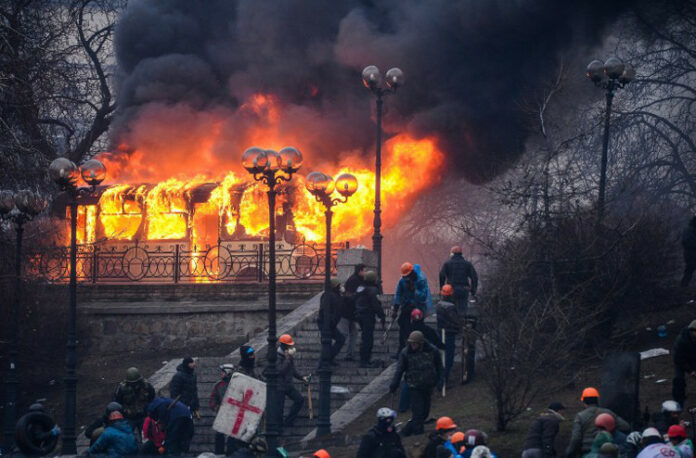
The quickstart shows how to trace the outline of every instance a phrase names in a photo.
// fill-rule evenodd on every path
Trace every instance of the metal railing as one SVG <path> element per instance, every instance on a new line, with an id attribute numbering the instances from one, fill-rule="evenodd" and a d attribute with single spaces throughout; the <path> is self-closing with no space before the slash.
<path id="1" fill-rule="evenodd" d="M 77 281 L 84 283 L 127 283 L 131 282 L 154 283 L 253 282 L 266 282 L 269 264 L 268 243 L 256 242 L 232 245 L 220 244 L 203 249 L 189 248 L 188 244 L 182 243 L 167 245 L 136 242 L 130 245 L 110 246 L 90 245 L 79 245 L 77 256 Z M 320 245 L 304 244 L 287 247 L 280 243 L 276 247 L 276 269 L 278 281 L 322 281 L 324 276 L 325 254 Z M 55 247 L 42 252 L 27 253 L 25 275 L 29 278 L 41 279 L 51 282 L 60 283 L 69 281 L 69 247 Z M 331 251 L 331 272 L 336 273 L 336 256 L 340 246 Z"/>

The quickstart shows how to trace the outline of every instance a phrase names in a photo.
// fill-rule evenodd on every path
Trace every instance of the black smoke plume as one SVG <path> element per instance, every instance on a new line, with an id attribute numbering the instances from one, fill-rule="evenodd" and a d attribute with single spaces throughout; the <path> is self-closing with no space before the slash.
<path id="1" fill-rule="evenodd" d="M 607 28 L 633 1 L 491 0 L 291 0 L 275 1 L 253 0 L 131 0 L 118 25 L 116 43 L 119 72 L 119 116 L 112 130 L 112 142 L 137 147 L 147 133 L 147 122 L 167 111 L 173 136 L 148 141 L 176 141 L 178 136 L 205 128 L 210 112 L 225 122 L 213 153 L 225 158 L 250 146 L 243 132 L 259 120 L 252 114 L 239 108 L 250 95 L 261 92 L 274 94 L 285 108 L 278 125 L 281 132 L 299 132 L 298 146 L 316 158 L 337 158 L 346 152 L 366 154 L 374 150 L 373 98 L 359 81 L 362 68 L 373 63 L 383 71 L 398 65 L 406 75 L 406 85 L 386 101 L 385 128 L 387 135 L 407 131 L 417 136 L 436 136 L 451 168 L 474 182 L 484 181 L 503 171 L 523 153 L 527 124 L 518 102 L 553 76 L 560 54 L 598 44 Z"/>

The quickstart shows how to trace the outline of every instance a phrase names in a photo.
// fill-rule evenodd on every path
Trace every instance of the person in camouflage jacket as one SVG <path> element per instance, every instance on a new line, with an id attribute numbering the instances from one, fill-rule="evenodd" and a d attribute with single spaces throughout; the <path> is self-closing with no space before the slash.
<path id="1" fill-rule="evenodd" d="M 121 381 L 117 387 L 114 396 L 114 400 L 122 405 L 122 412 L 125 419 L 132 425 L 133 429 L 139 433 L 142 429 L 143 423 L 146 416 L 146 407 L 155 398 L 155 391 L 153 386 L 144 379 L 137 368 L 133 367 L 126 370 L 126 376 L 125 380 Z"/>

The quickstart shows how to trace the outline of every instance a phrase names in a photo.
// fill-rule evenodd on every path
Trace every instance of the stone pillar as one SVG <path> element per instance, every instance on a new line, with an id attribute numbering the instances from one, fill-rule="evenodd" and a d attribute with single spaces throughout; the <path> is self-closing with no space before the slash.
<path id="1" fill-rule="evenodd" d="M 377 254 L 370 250 L 363 248 L 349 248 L 351 249 L 340 250 L 338 251 L 337 260 L 337 277 L 342 284 L 353 274 L 355 266 L 362 263 L 370 270 L 376 270 L 377 266 Z"/>

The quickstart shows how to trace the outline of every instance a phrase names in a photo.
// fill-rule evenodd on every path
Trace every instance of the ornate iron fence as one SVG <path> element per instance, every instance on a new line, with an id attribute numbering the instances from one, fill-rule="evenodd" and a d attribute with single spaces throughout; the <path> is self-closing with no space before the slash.
<path id="1" fill-rule="evenodd" d="M 155 283 L 240 282 L 266 282 L 270 258 L 267 243 L 255 242 L 235 245 L 219 244 L 202 250 L 189 248 L 187 244 L 161 244 L 136 243 L 111 247 L 95 245 L 80 245 L 77 255 L 77 280 L 84 283 L 125 283 L 132 282 Z M 276 271 L 278 281 L 322 281 L 325 269 L 325 250 L 315 244 L 304 244 L 288 247 L 279 242 L 276 249 Z M 25 265 L 27 277 L 42 278 L 51 282 L 67 282 L 69 278 L 69 247 L 57 247 L 40 253 L 29 253 Z M 332 250 L 331 272 L 336 273 L 336 256 L 340 246 Z"/>

